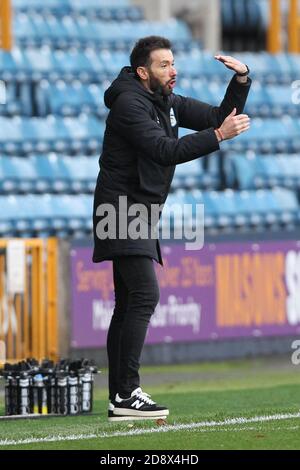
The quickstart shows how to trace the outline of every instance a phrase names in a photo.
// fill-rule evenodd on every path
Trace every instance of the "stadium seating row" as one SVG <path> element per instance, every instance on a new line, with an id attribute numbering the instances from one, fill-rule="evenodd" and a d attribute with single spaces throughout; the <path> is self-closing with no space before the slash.
<path id="1" fill-rule="evenodd" d="M 25 158 L 12 156 L 0 156 L 0 193 L 43 193 L 47 192 L 62 193 L 90 193 L 94 191 L 97 176 L 99 168 L 98 162 L 99 156 L 81 156 L 73 157 L 51 153 L 52 154 L 35 155 L 31 155 Z"/>
<path id="2" fill-rule="evenodd" d="M 236 182 L 240 189 L 265 188 L 279 186 L 294 189 L 300 189 L 300 160 L 298 154 L 283 155 L 258 155 L 253 152 L 249 152 L 245 154 L 228 154 L 226 157 L 226 164 L 227 182 L 229 186 L 233 186 Z"/>
<path id="3" fill-rule="evenodd" d="M 95 14 L 102 15 L 104 11 L 108 11 L 113 10 L 116 15 L 121 15 L 126 10 L 139 10 L 137 7 L 129 6 L 129 0 L 86 0 L 83 2 L 80 0 L 46 0 L 42 1 L 38 0 L 13 0 L 12 3 L 14 10 L 18 13 L 25 13 L 29 14 L 33 12 L 46 15 L 53 14 L 61 16 L 72 14 L 91 14 L 91 12 Z"/>
<path id="4" fill-rule="evenodd" d="M 300 211 L 296 195 L 293 191 L 281 188 L 275 188 L 271 190 L 265 189 L 261 190 L 235 191 L 228 189 L 224 191 L 211 191 L 207 192 L 198 190 L 190 191 L 179 190 L 169 195 L 167 202 L 170 206 L 174 206 L 180 214 L 183 204 L 191 204 L 194 208 L 196 204 L 204 204 L 205 212 L 205 227 L 217 229 L 227 228 L 233 230 L 240 228 L 249 229 L 253 227 L 262 228 L 281 225 L 298 224 L 299 220 Z M 177 223 L 181 223 L 179 214 L 177 219 Z"/>
<path id="5" fill-rule="evenodd" d="M 55 116 L 51 115 L 45 118 L 33 118 L 16 116 L 12 118 L 0 116 L 0 153 L 14 155 L 54 151 L 62 153 L 95 153 L 100 151 L 104 130 L 104 122 L 86 114 L 82 114 L 77 118 Z M 300 151 L 300 118 L 294 119 L 287 116 L 280 119 L 262 119 L 258 118 L 252 119 L 250 130 L 234 139 L 222 142 L 222 149 L 225 153 L 229 151 L 244 152 L 250 150 L 260 153 L 294 153 Z M 192 131 L 185 129 L 180 129 L 180 136 L 190 133 Z"/>
<path id="6" fill-rule="evenodd" d="M 68 84 L 62 81 L 54 84 L 45 81 L 36 89 L 37 109 L 39 115 L 52 114 L 66 116 L 73 116 L 77 115 L 81 112 L 91 113 L 95 114 L 101 118 L 105 117 L 107 113 L 103 98 L 104 92 L 107 87 L 103 84 L 97 84 L 83 85 L 79 81 Z M 296 116 L 300 116 L 300 107 L 296 100 L 293 101 L 293 91 L 290 86 L 278 85 L 270 85 L 267 87 L 255 82 L 248 98 L 245 110 L 252 117 L 281 117 L 285 114 Z M 202 80 L 179 79 L 179 83 L 175 90 L 176 93 L 185 96 L 189 96 L 211 104 L 217 106 L 221 103 L 226 89 L 226 85 L 215 82 L 208 83 Z M 12 99 L 13 103 L 16 99 Z M 24 103 L 27 105 L 28 101 Z"/>
<path id="7" fill-rule="evenodd" d="M 272 190 L 248 191 L 237 191 L 227 190 L 223 192 L 180 191 L 170 194 L 166 203 L 171 214 L 170 218 L 166 217 L 168 212 L 166 209 L 162 218 L 161 227 L 170 226 L 176 230 L 181 224 L 183 204 L 189 204 L 191 217 L 189 221 L 184 221 L 192 227 L 195 223 L 197 214 L 196 208 L 198 204 L 204 204 L 205 210 L 205 221 L 206 227 L 210 228 L 231 230 L 252 228 L 261 229 L 268 227 L 282 226 L 291 227 L 299 223 L 299 206 L 295 195 L 292 191 L 277 188 Z M 14 235 L 28 236 L 28 233 L 34 233 L 40 236 L 52 234 L 66 235 L 71 233 L 76 236 L 80 236 L 90 232 L 92 225 L 92 209 L 93 199 L 92 195 L 54 195 L 50 194 L 36 195 L 12 195 L 6 196 L 0 195 L 0 232 L 3 236 Z"/>
<path id="8" fill-rule="evenodd" d="M 41 152 L 46 153 L 52 151 L 82 154 L 99 153 L 102 138 L 104 130 L 102 122 L 86 115 L 82 115 L 76 119 L 74 118 L 65 118 L 50 116 L 46 118 L 31 118 L 27 117 L 23 118 L 18 117 L 8 118 L 0 116 L 0 153 L 11 155 L 27 154 L 36 152 L 37 153 Z"/>
<path id="9" fill-rule="evenodd" d="M 98 162 L 104 129 L 104 121 L 107 111 L 103 102 L 103 91 L 124 65 L 128 65 L 130 48 L 136 38 L 149 34 L 160 34 L 173 39 L 178 77 L 177 93 L 197 98 L 218 105 L 223 96 L 225 87 L 232 74 L 207 51 L 203 51 L 199 42 L 193 40 L 187 26 L 181 21 L 173 20 L 166 23 L 146 23 L 140 9 L 129 5 L 126 0 L 13 0 L 15 9 L 14 22 L 16 45 L 11 52 L 0 51 L 0 80 L 4 80 L 7 86 L 7 103 L 0 106 L 0 231 L 4 236 L 46 236 L 51 235 L 80 237 L 90 233 L 92 224 L 92 195 L 98 171 Z M 298 80 L 300 56 L 291 54 L 272 55 L 263 52 L 236 54 L 240 60 L 248 64 L 254 81 L 246 109 L 253 119 L 250 131 L 231 141 L 224 142 L 216 155 L 177 166 L 168 204 L 180 203 L 171 221 L 174 230 L 178 228 L 180 211 L 184 204 L 190 204 L 193 209 L 189 224 L 194 225 L 196 204 L 205 204 L 205 223 L 208 230 L 224 231 L 292 227 L 300 223 L 300 210 L 296 194 L 299 189 L 300 171 L 297 154 L 300 150 L 300 132 Z M 250 30 L 259 23 L 263 30 L 267 22 L 263 2 L 239 0 L 222 0 L 222 12 L 225 29 L 236 18 L 231 28 L 236 35 L 241 31 Z M 207 189 L 220 189 L 225 185 L 234 188 L 223 191 L 207 191 Z M 180 136 L 192 131 L 181 129 Z M 162 227 L 169 222 L 163 216 Z"/>
<path id="10" fill-rule="evenodd" d="M 22 234 L 22 236 L 28 236 L 28 232 L 37 234 L 42 236 L 46 230 L 46 235 L 62 230 L 65 231 L 73 231 L 80 230 L 91 231 L 92 221 L 91 213 L 92 209 L 92 201 L 91 197 L 83 194 L 71 196 L 69 195 L 51 195 L 47 194 L 39 195 L 32 195 L 18 195 L 0 196 L 0 232 L 6 236 L 12 234 Z"/>
<path id="11" fill-rule="evenodd" d="M 14 17 L 14 23 L 13 28 L 16 44 L 31 47 L 40 47 L 44 45 L 49 45 L 52 47 L 62 49 L 70 47 L 86 47 L 91 46 L 96 47 L 101 44 L 107 44 L 108 47 L 128 49 L 134 41 L 141 37 L 151 35 L 164 35 L 171 40 L 188 43 L 192 38 L 191 34 L 186 24 L 179 20 L 172 19 L 166 22 L 131 21 L 110 21 L 92 20 L 84 16 L 75 19 L 69 16 L 58 18 L 55 15 L 45 19 L 42 15 L 31 15 L 19 14 Z"/>
<path id="12" fill-rule="evenodd" d="M 85 83 L 102 83 L 106 78 L 112 79 L 122 66 L 129 64 L 129 51 L 111 50 L 111 46 L 107 44 L 104 49 L 98 51 L 90 47 L 83 50 L 71 49 L 67 51 L 53 50 L 49 47 L 21 49 L 17 47 L 13 48 L 11 52 L 0 50 L 0 79 L 13 82 L 17 81 L 22 82 L 26 80 L 38 81 L 44 78 L 51 82 L 60 79 L 66 81 L 79 80 Z M 290 86 L 292 81 L 299 80 L 300 56 L 295 54 L 281 54 L 273 55 L 266 53 L 241 53 L 237 55 L 240 60 L 248 64 L 252 78 L 264 83 L 283 84 Z M 189 52 L 182 52 L 178 48 L 175 58 L 175 64 L 180 77 L 189 78 L 191 84 L 197 85 L 197 80 L 209 82 L 214 81 L 224 83 L 232 74 L 223 66 L 219 62 L 215 61 L 211 53 L 199 50 L 199 42 L 188 40 Z M 184 45 L 184 41 L 175 41 L 175 48 Z"/>
<path id="13" fill-rule="evenodd" d="M 96 19 L 106 21 L 140 21 L 144 19 L 142 11 L 140 7 L 130 6 L 121 6 L 117 7 L 112 5 L 102 6 L 98 3 L 91 7 L 88 6 L 88 2 L 81 2 L 76 4 L 75 8 L 73 7 L 61 8 L 62 5 L 59 4 L 48 7 L 47 2 L 42 2 L 32 7 L 28 6 L 26 1 L 20 8 L 15 8 L 15 13 L 27 14 L 31 16 L 41 16 L 46 20 L 52 21 L 53 17 L 60 18 L 69 17 L 73 19 L 79 19 L 83 16 L 87 18 L 95 20 Z"/>
<path id="14" fill-rule="evenodd" d="M 10 118 L 0 116 L 0 152 L 7 154 L 26 154 L 36 152 L 47 152 L 51 151 L 77 153 L 94 153 L 100 151 L 104 130 L 104 122 L 84 114 L 77 119 L 69 117 L 49 116 L 45 118 L 14 117 Z M 292 153 L 300 150 L 300 120 L 287 117 L 280 119 L 252 119 L 251 130 L 230 141 L 225 141 L 222 145 L 222 151 L 233 150 L 239 152 L 250 150 L 263 153 Z M 185 129 L 180 129 L 180 135 L 184 135 L 192 131 Z"/>
<path id="15" fill-rule="evenodd" d="M 234 139 L 222 142 L 222 151 L 226 152 L 230 151 L 243 152 L 250 150 L 252 150 L 258 153 L 294 153 L 300 151 L 300 122 L 299 118 L 292 118 L 289 116 L 285 116 L 279 119 L 263 118 L 265 119 L 257 118 L 251 119 L 251 125 L 249 131 L 238 136 Z M 180 129 L 180 135 L 184 135 L 192 131 L 184 129 Z"/>
<path id="16" fill-rule="evenodd" d="M 102 119 L 106 116 L 107 112 L 103 99 L 104 93 L 110 82 L 109 80 L 100 83 L 83 83 L 78 80 L 68 83 L 62 80 L 53 83 L 44 79 L 34 86 L 28 81 L 21 83 L 7 83 L 6 104 L 0 106 L 0 114 L 10 116 L 17 115 L 32 116 L 34 108 L 38 116 L 50 114 L 65 116 L 76 116 L 81 112 L 95 114 Z M 254 82 L 246 104 L 245 112 L 254 117 L 281 117 L 286 114 L 293 116 L 300 116 L 300 82 L 293 87 L 289 85 L 271 85 L 265 86 L 258 82 Z M 208 82 L 204 79 L 195 79 L 183 78 L 179 76 L 178 85 L 175 90 L 178 95 L 190 96 L 213 105 L 219 105 L 224 95 L 227 83 L 215 81 Z M 116 74 L 125 62 L 122 53 L 119 58 L 117 52 L 114 67 Z"/>
<path id="17" fill-rule="evenodd" d="M 26 157 L 9 156 L 5 155 L 0 157 L 0 193 L 41 193 L 45 192 L 54 193 L 90 193 L 94 191 L 95 183 L 99 169 L 98 161 L 99 155 L 85 156 L 79 155 L 75 157 L 50 153 L 51 154 L 29 155 Z M 203 163 L 203 159 L 198 159 L 183 165 L 177 166 L 172 186 L 173 189 L 178 188 L 187 188 L 189 189 L 197 187 L 206 188 L 217 188 L 219 184 L 219 175 L 217 165 L 204 168 Z"/>
<path id="18" fill-rule="evenodd" d="M 75 156 L 51 154 L 31 155 L 25 157 L 7 156 L 0 156 L 0 193 L 7 193 L 90 193 L 94 191 L 95 183 L 99 168 L 97 155 L 87 156 Z M 258 155 L 253 152 L 238 154 L 229 152 L 225 160 L 226 183 L 228 187 L 237 187 L 243 190 L 282 187 L 296 190 L 300 188 L 300 161 L 297 154 L 285 155 Z M 208 168 L 204 167 L 204 159 L 198 159 L 176 167 L 175 175 L 172 185 L 172 190 L 202 188 L 200 189 L 211 188 L 218 189 L 220 185 L 220 175 L 218 157 L 216 155 L 210 158 Z"/>
<path id="19" fill-rule="evenodd" d="M 29 14 L 36 13 L 43 15 L 46 17 L 51 14 L 59 17 L 67 15 L 74 16 L 82 15 L 102 18 L 107 20 L 111 18 L 120 20 L 126 18 L 133 20 L 143 17 L 140 9 L 130 5 L 127 0 L 86 0 L 83 2 L 80 0 L 45 0 L 42 2 L 39 0 L 13 0 L 13 4 L 14 10 L 18 13 L 25 13 Z M 268 22 L 268 4 L 267 0 L 253 0 L 250 2 L 247 0 L 221 0 L 221 12 L 223 29 L 227 32 L 233 34 L 239 31 L 246 33 L 256 31 L 258 26 L 262 29 L 266 30 Z"/>

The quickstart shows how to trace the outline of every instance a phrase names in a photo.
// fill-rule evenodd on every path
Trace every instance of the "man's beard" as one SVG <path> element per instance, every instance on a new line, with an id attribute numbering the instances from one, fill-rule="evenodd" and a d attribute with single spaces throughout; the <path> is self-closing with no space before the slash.
<path id="1" fill-rule="evenodd" d="M 172 88 L 169 88 L 168 85 L 169 82 L 168 81 L 166 85 L 162 85 L 159 80 L 156 77 L 155 78 L 151 72 L 149 75 L 149 86 L 150 90 L 154 93 L 158 93 L 164 95 L 162 96 L 167 96 L 171 94 L 173 92 Z"/>

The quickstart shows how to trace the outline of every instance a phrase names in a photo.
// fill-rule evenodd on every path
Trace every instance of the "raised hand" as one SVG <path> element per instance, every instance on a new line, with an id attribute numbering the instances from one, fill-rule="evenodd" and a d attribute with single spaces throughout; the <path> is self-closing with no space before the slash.
<path id="1" fill-rule="evenodd" d="M 227 68 L 232 70 L 236 72 L 237 73 L 243 73 L 247 71 L 247 69 L 246 65 L 234 58 L 230 56 L 220 55 L 215 55 L 215 59 L 223 63 Z"/>

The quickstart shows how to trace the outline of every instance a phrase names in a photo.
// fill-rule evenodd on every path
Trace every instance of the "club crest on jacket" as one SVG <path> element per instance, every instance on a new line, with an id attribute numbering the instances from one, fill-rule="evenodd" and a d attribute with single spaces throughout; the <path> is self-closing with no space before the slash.
<path id="1" fill-rule="evenodd" d="M 172 107 L 170 110 L 170 122 L 172 127 L 175 127 L 177 123 L 177 121 L 175 115 L 174 110 Z"/>

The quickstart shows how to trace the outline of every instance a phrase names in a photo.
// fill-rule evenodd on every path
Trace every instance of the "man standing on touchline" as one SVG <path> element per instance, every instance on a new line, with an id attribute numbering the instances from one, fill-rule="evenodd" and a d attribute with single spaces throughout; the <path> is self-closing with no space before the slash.
<path id="1" fill-rule="evenodd" d="M 123 217 L 119 196 L 126 197 L 128 208 L 134 204 L 143 204 L 151 214 L 151 206 L 163 204 L 167 198 L 176 165 L 184 163 L 209 154 L 219 149 L 220 142 L 233 138 L 249 129 L 250 121 L 248 115 L 242 114 L 251 83 L 248 67 L 233 57 L 218 55 L 214 57 L 235 73 L 230 82 L 222 103 L 217 107 L 173 93 L 177 75 L 169 39 L 155 36 L 149 36 L 138 41 L 132 51 L 130 58 L 131 67 L 124 67 L 119 75 L 105 93 L 105 104 L 110 110 L 107 118 L 102 153 L 99 161 L 100 167 L 94 198 L 94 246 L 93 261 L 97 263 L 106 260 L 112 260 L 115 295 L 115 306 L 107 337 L 107 345 L 109 372 L 109 401 L 108 417 L 110 421 L 133 419 L 150 419 L 167 416 L 170 412 L 166 407 L 157 405 L 141 388 L 139 375 L 140 357 L 150 319 L 159 300 L 159 288 L 155 272 L 153 260 L 163 264 L 158 240 L 150 236 L 146 238 L 131 237 L 126 231 L 133 216 Z M 115 210 L 117 226 L 107 223 L 106 212 L 108 205 Z M 178 127 L 190 128 L 196 132 L 178 139 Z M 147 219 L 146 224 L 150 231 L 152 221 Z"/>

